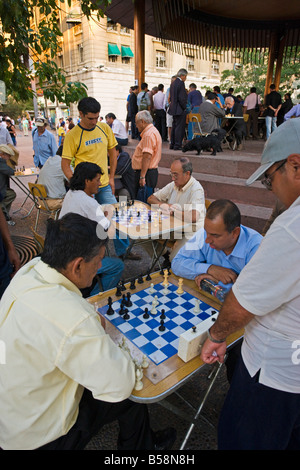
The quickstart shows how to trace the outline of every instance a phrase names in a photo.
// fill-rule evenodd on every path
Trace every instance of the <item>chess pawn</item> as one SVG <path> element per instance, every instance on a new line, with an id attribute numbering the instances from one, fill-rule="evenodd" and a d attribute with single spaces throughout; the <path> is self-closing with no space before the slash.
<path id="1" fill-rule="evenodd" d="M 154 285 L 153 283 L 150 284 L 149 293 L 154 293 L 155 292 Z"/>
<path id="2" fill-rule="evenodd" d="M 195 299 L 195 306 L 193 310 L 194 313 L 200 313 L 200 301 L 199 299 Z"/>
<path id="3" fill-rule="evenodd" d="M 177 295 L 182 295 L 184 292 L 182 287 L 183 281 L 183 280 L 181 277 L 178 282 L 178 290 L 176 291 Z"/>
<path id="4" fill-rule="evenodd" d="M 142 368 L 147 368 L 149 365 L 149 361 L 148 363 L 147 356 L 145 355 L 143 355 L 143 359 L 141 365 Z"/>
<path id="5" fill-rule="evenodd" d="M 143 388 L 143 384 L 142 380 L 143 374 L 141 370 L 142 369 L 137 368 L 136 371 L 135 376 L 136 374 L 136 380 L 135 384 L 134 389 L 138 391 L 142 389 Z"/>

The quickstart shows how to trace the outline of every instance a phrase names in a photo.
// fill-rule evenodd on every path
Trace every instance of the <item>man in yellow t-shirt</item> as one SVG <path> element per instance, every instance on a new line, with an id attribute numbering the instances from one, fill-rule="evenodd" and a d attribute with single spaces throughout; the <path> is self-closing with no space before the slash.
<path id="1" fill-rule="evenodd" d="M 115 190 L 114 178 L 117 165 L 117 156 L 116 147 L 118 143 L 110 126 L 103 122 L 98 121 L 101 107 L 100 103 L 95 98 L 87 97 L 79 101 L 78 108 L 80 118 L 80 122 L 68 132 L 64 140 L 61 166 L 64 173 L 69 180 L 73 174 L 70 165 L 74 157 L 76 166 L 82 162 L 88 162 L 95 163 L 102 169 L 101 184 L 95 198 L 100 205 L 111 204 L 115 204 L 117 201 L 114 194 Z M 114 244 L 117 256 L 122 257 L 124 256 L 129 245 L 129 238 L 121 239 L 117 236 L 114 240 Z M 132 252 L 127 258 L 140 261 L 141 257 Z M 107 155 L 109 156 L 110 171 L 108 175 L 108 162 Z"/>

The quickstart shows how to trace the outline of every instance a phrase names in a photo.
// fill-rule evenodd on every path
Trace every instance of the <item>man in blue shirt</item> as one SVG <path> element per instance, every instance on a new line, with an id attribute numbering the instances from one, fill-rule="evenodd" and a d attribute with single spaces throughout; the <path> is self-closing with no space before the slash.
<path id="1" fill-rule="evenodd" d="M 222 198 L 211 203 L 207 210 L 204 225 L 204 229 L 200 229 L 179 251 L 172 261 L 171 268 L 174 274 L 187 279 L 194 279 L 198 288 L 203 279 L 211 279 L 229 290 L 243 268 L 250 260 L 257 250 L 263 237 L 259 233 L 252 229 L 241 225 L 241 215 L 237 206 L 232 202 Z M 240 340 L 230 351 L 226 363 L 228 381 L 231 382 L 236 362 L 240 354 L 241 342 Z"/>
<path id="2" fill-rule="evenodd" d="M 42 168 L 45 163 L 49 157 L 53 157 L 56 153 L 58 148 L 55 137 L 52 133 L 45 129 L 47 124 L 46 119 L 39 117 L 35 120 L 36 128 L 32 133 L 33 144 L 34 156 L 34 163 L 36 167 Z"/>
<path id="3" fill-rule="evenodd" d="M 232 285 L 243 268 L 250 260 L 258 248 L 262 239 L 262 235 L 250 228 L 241 225 L 241 215 L 237 206 L 232 202 L 225 199 L 215 201 L 208 207 L 204 223 L 204 229 L 200 229 L 179 251 L 172 261 L 171 267 L 174 274 L 189 279 L 194 279 L 198 287 L 203 279 L 211 279 L 230 289 Z"/>

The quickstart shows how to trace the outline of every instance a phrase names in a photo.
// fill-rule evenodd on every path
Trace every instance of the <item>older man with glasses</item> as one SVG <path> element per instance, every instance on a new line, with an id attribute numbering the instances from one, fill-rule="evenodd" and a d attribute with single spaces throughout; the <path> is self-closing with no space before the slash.
<path id="1" fill-rule="evenodd" d="M 241 273 L 224 303 L 217 320 L 209 331 L 209 337 L 203 346 L 201 356 L 206 363 L 223 362 L 226 349 L 226 337 L 235 331 L 245 328 L 241 359 L 237 368 L 220 417 L 219 430 L 219 449 L 269 449 L 300 449 L 300 385 L 299 362 L 300 328 L 299 316 L 300 306 L 300 119 L 293 119 L 283 124 L 273 132 L 267 142 L 262 155 L 261 165 L 247 181 L 248 186 L 258 179 L 276 195 L 287 209 L 276 218 L 268 231 L 257 252 Z"/>

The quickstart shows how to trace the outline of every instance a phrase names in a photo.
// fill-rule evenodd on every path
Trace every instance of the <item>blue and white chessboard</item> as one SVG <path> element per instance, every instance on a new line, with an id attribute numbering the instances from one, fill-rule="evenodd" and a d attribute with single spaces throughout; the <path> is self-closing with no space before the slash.
<path id="1" fill-rule="evenodd" d="M 197 325 L 211 316 L 216 310 L 200 300 L 200 314 L 193 313 L 196 297 L 185 291 L 180 297 L 176 292 L 179 287 L 169 282 L 168 291 L 170 292 L 166 295 L 163 294 L 164 287 L 161 283 L 153 286 L 155 293 L 149 293 L 150 287 L 137 292 L 131 291 L 131 298 L 132 306 L 128 307 L 129 319 L 125 321 L 119 313 L 122 297 L 111 304 L 114 311 L 114 315 L 107 315 L 108 305 L 101 307 L 97 310 L 109 321 L 129 340 L 156 365 L 161 363 L 178 353 L 179 338 L 182 333 Z M 152 302 L 156 294 L 159 304 L 156 306 L 157 312 L 156 316 L 151 314 Z M 160 317 L 162 308 L 165 310 L 164 331 L 159 330 L 161 320 Z M 149 319 L 143 318 L 145 307 L 149 309 Z"/>
<path id="2" fill-rule="evenodd" d="M 113 221 L 121 225 L 126 226 L 134 226 L 147 225 L 152 222 L 155 223 L 169 218 L 169 216 L 160 212 L 149 209 L 141 205 L 137 205 L 127 208 L 122 208 L 118 210 L 118 216 L 114 215 L 112 218 Z M 151 221 L 149 221 L 149 214 L 151 217 Z"/>

